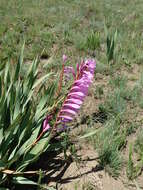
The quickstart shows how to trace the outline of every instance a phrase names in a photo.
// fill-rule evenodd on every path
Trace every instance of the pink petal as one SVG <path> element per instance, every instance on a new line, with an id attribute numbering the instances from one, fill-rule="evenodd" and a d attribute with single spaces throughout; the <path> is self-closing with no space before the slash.
<path id="1" fill-rule="evenodd" d="M 79 85 L 85 82 L 84 79 L 81 78 L 81 79 L 75 81 L 74 85 L 78 85 L 79 83 Z"/>
<path id="2" fill-rule="evenodd" d="M 65 115 L 60 115 L 59 118 L 61 118 L 63 120 L 72 121 L 74 119 L 72 117 Z"/>
<path id="3" fill-rule="evenodd" d="M 72 93 L 73 91 L 77 91 L 78 90 L 79 92 L 80 88 L 79 86 L 73 86 L 71 89 Z"/>
<path id="4" fill-rule="evenodd" d="M 79 105 L 70 103 L 66 103 L 65 105 L 64 103 L 64 109 L 67 108 L 75 109 L 75 112 L 77 108 L 78 109 L 81 107 Z"/>
<path id="5" fill-rule="evenodd" d="M 50 129 L 50 125 L 46 123 L 46 121 L 44 121 L 45 123 L 43 125 L 43 132 L 45 132 Z"/>
<path id="6" fill-rule="evenodd" d="M 68 96 L 77 95 L 75 96 L 85 97 L 85 94 L 81 92 L 73 92 L 68 94 L 70 95 Z"/>
<path id="7" fill-rule="evenodd" d="M 43 132 L 46 132 L 50 127 L 49 122 L 52 118 L 52 117 L 51 113 L 50 115 L 47 115 L 47 116 L 43 123 Z"/>
<path id="8" fill-rule="evenodd" d="M 72 99 L 68 99 L 64 102 L 67 103 L 74 103 L 80 105 L 84 102 L 79 99 L 71 98 Z"/>
<path id="9" fill-rule="evenodd" d="M 84 99 L 84 97 L 81 97 L 77 95 L 73 94 L 72 95 L 68 95 L 68 99 L 77 99 L 83 101 Z"/>
<path id="10" fill-rule="evenodd" d="M 71 90 L 70 89 L 70 93 L 75 92 L 81 92 L 85 94 L 86 95 L 88 91 L 88 88 L 82 85 L 83 86 L 76 85 L 78 86 L 73 86 Z"/>
<path id="11" fill-rule="evenodd" d="M 65 62 L 67 61 L 67 57 L 64 53 L 62 58 L 63 60 L 63 62 Z"/>
<path id="12" fill-rule="evenodd" d="M 66 114 L 76 115 L 78 113 L 73 110 L 69 109 L 64 109 L 60 111 L 60 114 L 65 114 L 68 115 Z"/>

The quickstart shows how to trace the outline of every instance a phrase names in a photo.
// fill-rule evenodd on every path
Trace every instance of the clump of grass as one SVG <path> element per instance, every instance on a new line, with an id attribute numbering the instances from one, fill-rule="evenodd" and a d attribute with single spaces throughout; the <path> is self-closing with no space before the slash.
<path id="1" fill-rule="evenodd" d="M 97 84 L 96 89 L 94 96 L 100 99 L 101 98 L 103 97 L 104 93 L 104 86 L 102 85 L 98 85 Z"/>
<path id="2" fill-rule="evenodd" d="M 93 32 L 89 33 L 86 39 L 86 45 L 85 43 L 86 47 L 90 50 L 94 50 L 93 51 L 98 48 L 100 47 L 100 33 L 98 32 L 91 31 Z"/>
<path id="3" fill-rule="evenodd" d="M 100 104 L 99 106 L 99 110 L 106 113 L 108 116 L 108 118 L 111 118 L 113 116 L 117 117 L 117 116 L 121 118 L 123 121 L 124 116 L 125 116 L 124 114 L 126 110 L 126 102 L 122 96 L 121 95 L 121 91 L 118 89 L 116 89 L 113 94 L 111 93 L 108 94 L 106 98 L 107 98 L 104 104 Z"/>
<path id="4" fill-rule="evenodd" d="M 126 76 L 118 75 L 113 76 L 110 80 L 109 83 L 113 91 L 116 91 L 116 89 L 119 93 L 121 98 L 125 100 L 127 102 L 131 100 L 131 92 L 130 88 L 128 88 L 127 84 L 127 80 Z"/>
<path id="5" fill-rule="evenodd" d="M 143 108 L 143 97 L 142 99 L 143 91 L 143 73 L 142 73 L 140 78 L 139 81 L 138 80 L 132 91 L 131 92 L 131 98 L 135 105 L 136 104 L 137 104 L 141 107 L 139 108 Z"/>
<path id="6" fill-rule="evenodd" d="M 131 135 L 131 134 L 135 133 L 139 126 L 138 124 L 134 122 L 135 123 L 130 123 L 126 130 L 127 134 L 127 135 Z"/>
<path id="7" fill-rule="evenodd" d="M 135 144 L 135 150 L 139 155 L 140 159 L 142 159 L 143 161 L 143 129 L 140 129 L 140 131 L 137 137 Z"/>
<path id="8" fill-rule="evenodd" d="M 137 175 L 138 177 L 141 173 L 143 165 L 143 159 L 142 155 L 139 161 L 139 158 L 135 164 L 135 161 L 133 159 L 133 153 L 134 147 L 135 149 L 138 143 L 140 144 L 139 141 L 140 141 L 138 137 L 135 145 L 133 148 L 132 144 L 130 145 L 129 152 L 129 157 L 127 167 L 126 174 L 127 172 L 127 177 L 131 180 L 135 179 L 136 177 L 137 179 Z"/>
<path id="9" fill-rule="evenodd" d="M 116 177 L 119 175 L 122 164 L 122 158 L 120 152 L 121 149 L 124 145 L 126 141 L 126 136 L 125 132 L 120 129 L 120 123 L 118 119 L 112 119 L 107 122 L 102 130 L 100 130 L 93 138 L 92 136 L 92 141 L 94 144 L 94 145 L 98 152 L 99 158 L 99 163 L 101 167 L 105 168 L 105 169 L 111 176 Z"/>
<path id="10" fill-rule="evenodd" d="M 81 51 L 86 49 L 85 46 L 85 42 L 86 44 L 85 40 L 85 36 L 84 35 L 82 36 L 81 34 L 77 32 L 76 35 L 73 36 L 73 40 L 76 48 Z"/>
<path id="11" fill-rule="evenodd" d="M 88 49 L 90 51 L 94 51 L 100 48 L 100 34 L 101 33 L 92 31 L 87 35 L 85 34 L 81 35 L 81 33 L 76 33 L 76 35 L 74 37 L 74 43 L 77 48 L 77 49 L 86 51 L 87 53 Z"/>
<path id="12" fill-rule="evenodd" d="M 106 52 L 108 63 L 111 61 L 114 61 L 115 59 L 115 54 L 117 39 L 117 34 L 118 34 L 116 29 L 116 31 L 111 33 L 110 31 L 110 34 L 105 24 L 104 26 L 105 31 L 106 39 L 107 52 Z"/>
<path id="13" fill-rule="evenodd" d="M 133 179 L 133 174 L 134 176 L 133 172 L 134 174 L 134 164 L 132 158 L 133 150 L 132 149 L 132 145 L 130 145 L 129 150 L 129 157 L 127 167 L 127 171 L 126 169 L 127 176 L 129 179 Z"/>
<path id="14" fill-rule="evenodd" d="M 111 89 L 107 95 L 106 98 L 105 102 L 99 105 L 99 109 L 107 114 L 109 118 L 113 116 L 116 117 L 120 117 L 122 121 L 126 116 L 127 104 L 130 99 L 131 101 L 131 92 L 129 88 L 127 86 L 127 81 L 126 77 L 117 75 L 117 76 L 112 77 L 109 82 L 109 84 L 111 87 Z"/>
<path id="15" fill-rule="evenodd" d="M 117 88 L 125 88 L 127 83 L 127 78 L 124 76 L 118 75 L 116 75 L 110 79 L 109 83 L 112 87 Z"/>
<path id="16" fill-rule="evenodd" d="M 96 73 L 98 73 L 105 74 L 105 75 L 110 73 L 111 69 L 108 65 L 103 63 L 104 62 L 98 62 L 96 69 Z"/>

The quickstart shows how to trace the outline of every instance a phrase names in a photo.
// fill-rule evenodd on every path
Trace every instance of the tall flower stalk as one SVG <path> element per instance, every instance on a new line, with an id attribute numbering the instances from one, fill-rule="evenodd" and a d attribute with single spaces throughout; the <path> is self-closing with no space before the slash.
<path id="1" fill-rule="evenodd" d="M 64 68 L 64 72 L 66 75 L 67 76 L 71 73 L 72 73 L 74 80 L 74 81 L 62 105 L 60 110 L 57 115 L 55 124 L 52 129 L 52 131 L 57 131 L 57 127 L 59 124 L 63 126 L 61 129 L 61 131 L 63 127 L 66 127 L 69 122 L 73 121 L 74 118 L 77 114 L 86 96 L 87 96 L 89 87 L 93 80 L 94 76 L 94 72 L 96 65 L 96 64 L 95 60 L 91 59 L 87 59 L 87 60 L 81 62 L 81 65 L 77 64 L 76 71 L 72 68 L 74 67 L 66 67 Z M 49 118 L 49 116 L 48 115 L 44 122 L 43 127 L 44 132 L 50 128 L 49 122 L 48 124 Z"/>
<path id="2" fill-rule="evenodd" d="M 77 114 L 86 96 L 87 96 L 89 87 L 93 80 L 94 76 L 94 71 L 96 66 L 96 62 L 95 61 L 91 59 L 88 59 L 84 61 L 83 60 L 80 66 L 77 63 L 77 67 L 76 76 L 74 71 L 70 66 L 71 70 L 71 71 L 74 77 L 74 81 L 70 90 L 57 116 L 57 119 L 54 127 L 56 128 L 57 125 L 61 124 L 64 126 L 66 126 L 66 124 L 72 121 Z"/>

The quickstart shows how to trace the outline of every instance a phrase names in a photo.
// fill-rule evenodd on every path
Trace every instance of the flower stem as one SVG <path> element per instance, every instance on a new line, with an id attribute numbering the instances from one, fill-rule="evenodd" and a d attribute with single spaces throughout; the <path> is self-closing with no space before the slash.
<path id="1" fill-rule="evenodd" d="M 64 72 L 64 64 L 63 62 L 62 69 L 60 74 L 60 78 L 58 88 L 56 95 L 57 96 L 59 96 L 61 90 L 63 78 Z"/>

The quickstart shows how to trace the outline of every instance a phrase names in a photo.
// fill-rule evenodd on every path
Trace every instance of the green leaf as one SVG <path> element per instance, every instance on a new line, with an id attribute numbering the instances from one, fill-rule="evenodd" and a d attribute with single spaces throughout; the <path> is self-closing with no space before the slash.
<path id="1" fill-rule="evenodd" d="M 20 56 L 17 64 L 15 73 L 13 83 L 15 83 L 15 82 L 19 77 L 20 70 L 23 62 L 23 57 L 25 42 L 22 47 Z"/>
<path id="2" fill-rule="evenodd" d="M 45 81 L 54 73 L 49 73 L 47 74 L 36 81 L 32 88 L 33 89 L 39 85 L 41 83 L 47 82 Z"/>
<path id="3" fill-rule="evenodd" d="M 28 179 L 29 178 L 21 177 L 14 177 L 13 180 L 14 183 L 17 184 L 30 185 L 37 185 L 37 183 L 33 181 Z"/>
<path id="4" fill-rule="evenodd" d="M 48 112 L 50 108 L 46 108 L 41 111 L 40 112 L 37 110 L 34 117 L 35 117 L 35 121 L 39 120 L 41 118 Z"/>
<path id="5" fill-rule="evenodd" d="M 2 94 L 2 81 L 0 76 L 0 97 Z"/>
<path id="6" fill-rule="evenodd" d="M 23 111 L 32 98 L 34 90 L 30 90 L 25 98 L 25 104 L 24 102 L 23 107 L 22 111 Z"/>
<path id="7" fill-rule="evenodd" d="M 87 138 L 96 134 L 100 131 L 98 130 L 94 131 L 93 131 L 86 134 L 78 138 L 81 138 L 79 139 Z"/>
<path id="8" fill-rule="evenodd" d="M 0 171 L 4 169 L 6 166 L 6 165 L 1 159 L 0 161 Z"/>
<path id="9" fill-rule="evenodd" d="M 3 71 L 5 67 L 5 63 L 1 63 L 0 66 L 0 74 L 1 72 L 2 71 Z"/>
<path id="10" fill-rule="evenodd" d="M 39 154 L 39 152 L 43 151 L 46 144 L 47 144 L 48 140 L 47 136 L 46 138 L 41 139 L 33 148 L 30 152 L 30 154 L 35 155 Z M 48 146 L 47 145 L 47 147 L 48 147 Z"/>
<path id="11" fill-rule="evenodd" d="M 17 147 L 15 144 L 15 147 L 8 160 L 10 160 L 14 157 L 17 152 L 21 147 L 23 143 L 24 142 L 29 141 L 30 136 L 31 138 L 32 131 L 34 126 L 32 122 L 32 116 L 30 119 L 31 108 L 29 108 L 27 112 L 25 114 L 23 118 L 21 123 L 21 127 L 18 129 L 17 134 Z"/>
<path id="12" fill-rule="evenodd" d="M 12 155 L 11 157 L 13 158 L 9 161 L 8 165 L 9 163 L 9 166 L 13 163 L 19 159 L 19 157 L 25 154 L 26 155 L 29 151 L 31 148 L 32 143 L 35 141 L 38 135 L 40 130 L 41 125 L 41 123 L 38 127 L 33 130 L 33 132 L 28 140 L 25 141 L 15 153 L 14 154 L 13 152 L 14 156 Z M 20 165 L 22 164 L 20 163 L 19 163 Z"/>
<path id="13" fill-rule="evenodd" d="M 14 140 L 14 133 L 16 133 L 16 132 L 19 128 L 19 124 L 22 118 L 22 116 L 20 113 L 15 120 L 13 122 L 7 129 L 6 131 L 5 129 L 4 136 L 5 138 L 3 142 L 2 143 L 1 145 L 0 143 L 1 150 L 3 154 L 3 156 L 10 147 L 11 149 L 11 150 L 16 147 L 12 147 L 8 146 L 10 145 L 12 140 Z M 23 115 L 25 114 L 24 112 Z"/>
<path id="14" fill-rule="evenodd" d="M 5 89 L 7 88 L 8 78 L 8 74 L 9 76 L 8 72 L 9 74 L 9 68 L 10 66 L 9 61 L 6 65 L 5 69 L 4 78 Z"/>
<path id="15" fill-rule="evenodd" d="M 11 132 L 12 134 L 18 124 L 21 122 L 22 118 L 22 116 L 26 113 L 20 114 L 22 113 L 19 113 L 16 118 L 15 118 L 10 126 L 5 130 L 5 135 L 6 133 L 5 137 L 7 137 Z"/>
<path id="16" fill-rule="evenodd" d="M 3 134 L 3 128 L 0 128 L 0 145 L 4 137 Z"/>
<path id="17" fill-rule="evenodd" d="M 25 154 L 25 155 L 23 159 L 23 163 L 19 165 L 18 169 L 15 171 L 21 171 L 28 165 L 33 162 L 39 157 L 41 153 L 45 152 L 49 147 L 50 146 L 49 142 L 50 138 L 50 134 L 48 138 L 44 138 L 39 141 L 30 151 L 28 150 Z"/>
<path id="18" fill-rule="evenodd" d="M 108 34 L 108 30 L 105 22 L 104 23 L 104 29 L 106 37 L 107 39 Z"/>

